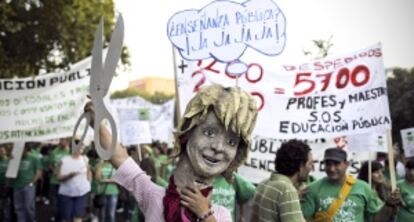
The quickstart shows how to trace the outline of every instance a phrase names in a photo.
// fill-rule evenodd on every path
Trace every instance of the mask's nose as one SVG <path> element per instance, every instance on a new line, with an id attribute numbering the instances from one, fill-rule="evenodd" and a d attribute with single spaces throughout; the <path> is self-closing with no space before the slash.
<path id="1" fill-rule="evenodd" d="M 223 151 L 224 147 L 223 140 L 224 139 L 220 137 L 220 138 L 215 139 L 217 140 L 211 141 L 211 142 L 210 146 L 212 150 L 216 151 L 214 152 L 219 152 Z"/>

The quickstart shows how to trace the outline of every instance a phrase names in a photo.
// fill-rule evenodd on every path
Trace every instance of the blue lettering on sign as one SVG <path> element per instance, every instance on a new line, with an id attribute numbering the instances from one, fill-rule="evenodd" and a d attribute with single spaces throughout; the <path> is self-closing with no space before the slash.
<path id="1" fill-rule="evenodd" d="M 184 10 L 173 15 L 168 22 L 167 33 L 170 40 L 184 59 L 191 60 L 207 59 L 212 57 L 221 62 L 230 62 L 238 60 L 242 55 L 247 47 L 253 48 L 258 52 L 267 55 L 274 56 L 279 54 L 284 50 L 286 39 L 285 31 L 286 23 L 286 19 L 284 15 L 277 5 L 271 0 L 249 0 L 242 3 L 238 3 L 223 0 L 221 1 L 215 1 L 198 10 Z"/>

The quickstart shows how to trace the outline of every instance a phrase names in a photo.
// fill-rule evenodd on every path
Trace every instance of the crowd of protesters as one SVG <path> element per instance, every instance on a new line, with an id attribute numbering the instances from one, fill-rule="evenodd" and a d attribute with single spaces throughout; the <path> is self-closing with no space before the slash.
<path id="1" fill-rule="evenodd" d="M 292 140 L 285 143 L 278 149 L 275 161 L 275 171 L 267 181 L 254 185 L 235 172 L 233 183 L 229 183 L 223 176 L 214 179 L 211 202 L 229 208 L 234 221 L 243 221 L 243 207 L 250 199 L 253 206 L 251 210 L 251 221 L 296 221 L 315 220 L 326 221 L 326 216 L 332 221 L 414 221 L 414 158 L 404 158 L 401 153 L 396 164 L 404 166 L 397 174 L 397 190 L 393 191 L 390 184 L 387 162 L 380 153 L 377 159 L 371 162 L 371 167 L 366 161 L 362 164 L 357 179 L 349 177 L 346 173 L 348 162 L 346 152 L 338 148 L 326 149 L 324 160 L 327 177 L 309 183 L 312 166 L 312 148 L 300 141 Z M 14 179 L 6 178 L 6 171 L 11 155 L 11 144 L 0 144 L 0 221 L 35 221 L 36 206 L 40 204 L 47 205 L 52 211 L 51 221 L 145 221 L 145 217 L 139 209 L 139 205 L 130 193 L 116 184 L 112 178 L 116 170 L 109 161 L 100 160 L 93 147 L 93 143 L 74 152 L 69 151 L 70 138 L 61 138 L 58 144 L 26 143 L 24 149 L 17 175 Z M 133 146 L 127 147 L 128 153 L 150 177 L 153 183 L 166 188 L 175 164 L 169 157 L 172 151 L 166 143 L 155 142 L 141 147 Z M 345 195 L 346 199 L 340 204 L 345 206 L 336 210 L 334 215 L 322 214 L 331 210 L 335 197 Z M 344 195 L 344 184 L 349 184 L 351 190 Z M 372 173 L 369 179 L 369 169 Z"/>
<path id="2" fill-rule="evenodd" d="M 93 143 L 74 152 L 70 150 L 70 138 L 61 138 L 57 144 L 32 142 L 26 143 L 24 149 L 16 178 L 7 178 L 6 173 L 12 154 L 12 144 L 0 144 L 0 221 L 36 221 L 36 206 L 45 205 L 50 209 L 50 221 L 116 221 L 116 213 L 118 213 L 118 221 L 139 221 L 140 214 L 135 202 L 128 192 L 118 186 L 111 178 L 115 170 L 109 162 L 100 160 L 93 147 Z M 165 186 L 166 181 L 171 173 L 172 163 L 168 161 L 168 148 L 166 143 L 156 142 L 142 147 L 141 155 L 138 155 L 138 148 L 134 146 L 128 147 L 128 152 L 146 171 L 160 186 Z"/>

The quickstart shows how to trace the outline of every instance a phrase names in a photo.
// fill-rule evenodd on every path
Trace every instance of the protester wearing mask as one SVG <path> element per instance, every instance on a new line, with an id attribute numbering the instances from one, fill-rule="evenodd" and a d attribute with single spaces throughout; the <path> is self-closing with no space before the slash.
<path id="1" fill-rule="evenodd" d="M 223 175 L 230 183 L 233 178 L 233 172 L 246 160 L 250 144 L 250 136 L 255 124 L 257 113 L 257 107 L 254 99 L 247 93 L 239 88 L 225 88 L 219 85 L 212 85 L 201 90 L 189 103 L 177 131 L 174 156 L 179 158 L 177 165 L 169 181 L 169 186 L 166 190 L 155 184 L 151 180 L 128 155 L 125 150 L 118 144 L 110 162 L 118 169 L 114 177 L 115 181 L 133 193 L 147 221 L 203 221 L 207 222 L 222 221 L 232 221 L 230 213 L 224 206 L 211 205 L 209 198 L 214 178 L 219 175 Z M 101 144 L 108 149 L 112 141 L 108 130 L 102 124 L 100 128 Z M 90 103 L 85 106 L 86 112 L 94 112 L 93 107 Z"/>

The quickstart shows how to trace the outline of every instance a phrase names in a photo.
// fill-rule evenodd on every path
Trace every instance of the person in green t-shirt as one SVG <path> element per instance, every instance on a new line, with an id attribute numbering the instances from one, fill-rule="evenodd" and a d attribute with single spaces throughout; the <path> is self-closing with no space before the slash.
<path id="1" fill-rule="evenodd" d="M 375 160 L 371 161 L 371 188 L 380 199 L 384 202 L 385 202 L 391 193 L 392 188 L 388 181 L 385 178 L 383 173 L 384 171 L 384 166 L 378 161 Z M 365 181 L 367 183 L 369 183 L 369 161 L 364 161 L 361 167 L 358 175 L 358 179 Z M 387 221 L 395 221 L 395 216 L 398 209 L 398 206 L 396 205 L 393 210 L 393 211 L 391 218 Z"/>
<path id="2" fill-rule="evenodd" d="M 39 159 L 31 155 L 31 147 L 30 143 L 26 143 L 20 163 L 18 171 L 16 178 L 12 180 L 13 193 L 14 206 L 18 221 L 35 221 L 35 185 L 37 181 L 41 176 L 41 164 Z"/>
<path id="3" fill-rule="evenodd" d="M 334 215 L 332 220 L 325 218 L 326 221 L 341 222 L 360 222 L 372 220 L 377 221 L 387 221 L 392 215 L 394 206 L 398 204 L 400 200 L 399 191 L 395 190 L 391 193 L 387 200 L 387 204 L 385 205 L 367 183 L 361 180 L 352 178 L 346 175 L 346 171 L 349 165 L 346 152 L 344 150 L 336 148 L 330 148 L 325 150 L 324 159 L 325 169 L 327 176 L 314 182 L 308 186 L 307 190 L 301 203 L 303 213 L 306 219 L 315 219 L 316 212 L 326 212 L 329 208 L 334 200 L 340 196 L 340 191 L 345 182 L 353 184 L 349 194 Z"/>
<path id="4" fill-rule="evenodd" d="M 412 160 L 408 160 L 405 166 L 405 179 L 401 181 L 397 184 L 400 190 L 402 199 L 402 203 L 399 208 L 399 210 L 397 214 L 397 222 L 403 222 L 414 221 L 414 159 L 410 159 Z"/>
<path id="5" fill-rule="evenodd" d="M 31 142 L 31 151 L 30 155 L 34 156 L 36 158 L 40 161 L 40 170 L 42 171 L 42 175 L 37 182 L 35 190 L 36 190 L 35 199 L 36 202 L 40 201 L 42 199 L 41 194 L 42 189 L 44 182 L 44 170 L 46 169 L 43 164 L 43 156 L 41 152 L 40 151 L 41 147 L 41 143 L 39 142 Z M 45 181 L 48 183 L 49 183 L 49 181 Z"/>
<path id="6" fill-rule="evenodd" d="M 116 209 L 118 198 L 119 190 L 117 184 L 111 179 L 113 174 L 115 173 L 115 169 L 109 161 L 100 161 L 96 167 L 96 172 L 95 176 L 98 183 L 98 194 L 104 194 L 104 204 L 99 213 L 99 221 L 104 221 L 115 222 L 115 217 Z"/>
<path id="7" fill-rule="evenodd" d="M 166 178 L 166 174 L 164 165 L 167 160 L 168 160 L 168 156 L 166 154 L 159 143 L 153 143 L 152 148 L 153 146 L 153 156 L 154 158 L 158 176 L 165 180 L 168 180 L 168 178 Z"/>
<path id="8" fill-rule="evenodd" d="M 70 138 L 61 138 L 57 147 L 51 151 L 51 152 L 48 158 L 48 163 L 50 175 L 49 198 L 52 209 L 51 209 L 53 213 L 55 221 L 60 221 L 60 218 L 58 212 L 58 205 L 57 207 L 58 202 L 57 202 L 59 186 L 59 182 L 57 178 L 57 173 L 56 171 L 60 162 L 63 157 L 71 155 L 70 154 L 69 150 L 70 152 L 69 146 Z"/>
<path id="9" fill-rule="evenodd" d="M 2 144 L 0 144 L 0 218 L 2 218 L 2 221 L 6 221 L 7 222 L 11 220 L 10 216 L 11 203 L 10 194 L 11 190 L 10 186 L 9 181 L 6 177 L 6 174 L 9 162 L 9 156 L 8 158 L 6 147 Z"/>
<path id="10" fill-rule="evenodd" d="M 243 209 L 243 205 L 252 198 L 255 192 L 255 187 L 253 184 L 237 173 L 234 173 L 234 178 L 233 183 L 229 183 L 223 176 L 219 176 L 214 179 L 213 184 L 213 193 L 211 199 L 212 203 L 223 206 L 230 210 L 234 222 L 236 221 L 236 202 L 240 207 L 240 209 Z"/>

